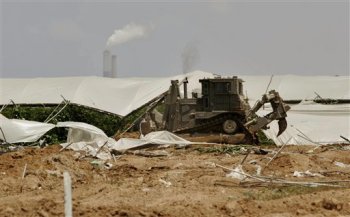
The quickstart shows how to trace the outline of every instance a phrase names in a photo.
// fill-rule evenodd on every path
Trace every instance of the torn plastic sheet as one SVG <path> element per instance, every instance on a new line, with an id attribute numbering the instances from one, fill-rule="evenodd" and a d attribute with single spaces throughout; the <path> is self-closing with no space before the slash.
<path id="1" fill-rule="evenodd" d="M 94 126 L 85 123 L 77 122 L 58 122 L 57 125 L 52 124 L 33 121 L 24 120 L 16 119 L 9 119 L 4 116 L 0 113 L 0 124 L 1 130 L 0 135 L 0 139 L 9 143 L 31 142 L 35 142 L 42 136 L 49 131 L 55 127 L 65 127 L 70 128 L 67 138 L 69 138 L 68 143 L 86 141 L 91 141 L 96 140 L 100 138 L 108 138 L 106 134 L 100 129 Z M 75 136 L 69 136 L 73 134 Z"/>
<path id="2" fill-rule="evenodd" d="M 153 145 L 178 145 L 182 146 L 186 145 L 193 144 L 193 143 L 167 131 L 162 131 L 152 132 L 143 137 L 139 139 L 123 138 L 117 141 L 111 138 L 107 137 L 104 133 L 100 133 L 97 131 L 90 131 L 90 128 L 81 127 L 80 124 L 82 123 L 78 123 L 70 122 L 70 131 L 67 138 L 67 143 L 61 144 L 63 148 L 71 149 L 75 151 L 83 151 L 86 155 L 97 156 L 95 157 L 105 160 L 113 158 L 110 153 L 113 150 L 120 151 L 124 151 L 130 149 L 136 148 L 140 148 L 146 145 L 152 144 Z M 59 125 L 63 126 L 64 124 Z"/>
<path id="3" fill-rule="evenodd" d="M 110 151 L 107 146 L 101 149 L 101 148 L 105 143 L 105 141 L 101 140 L 93 140 L 95 141 L 85 142 L 87 141 L 82 142 L 68 143 L 64 143 L 60 144 L 63 148 L 70 149 L 74 151 L 81 152 L 82 152 L 87 156 L 93 156 L 103 160 L 107 160 L 112 158 Z M 108 141 L 114 139 L 109 138 L 108 137 Z"/>
<path id="4" fill-rule="evenodd" d="M 108 136 L 100 129 L 92 125 L 80 122 L 58 122 L 56 126 L 59 127 L 65 127 L 69 128 L 68 134 L 67 137 L 67 143 L 82 142 L 86 141 L 87 142 L 101 139 L 105 141 Z"/>
<path id="5" fill-rule="evenodd" d="M 96 127 L 85 123 L 73 122 L 59 122 L 56 127 L 70 127 L 68 134 L 66 143 L 60 144 L 64 148 L 71 149 L 75 151 L 80 151 L 85 152 L 86 155 L 95 156 L 98 158 L 105 160 L 113 158 L 110 153 L 113 150 L 122 151 L 134 148 L 139 148 L 146 145 L 150 144 L 157 145 L 178 145 L 182 146 L 186 145 L 193 144 L 193 143 L 167 131 L 162 131 L 152 132 L 143 137 L 139 139 L 123 138 L 117 141 L 116 142 L 113 138 L 109 138 L 103 131 Z"/>
<path id="6" fill-rule="evenodd" d="M 192 144 L 192 142 L 186 140 L 176 135 L 166 131 L 152 132 L 139 139 L 131 139 L 125 138 L 121 139 L 117 142 L 113 138 L 109 138 L 102 130 L 94 126 L 85 123 L 77 122 L 58 122 L 57 125 L 32 121 L 13 119 L 8 119 L 0 114 L 0 124 L 1 130 L 0 135 L 0 139 L 9 143 L 30 142 L 34 142 L 36 141 L 47 132 L 55 127 L 65 127 L 69 128 L 66 143 L 60 144 L 64 148 L 71 149 L 75 151 L 82 151 L 89 155 L 102 159 L 111 159 L 110 151 L 115 150 L 120 151 L 143 146 L 148 144 L 163 145 L 168 145 L 173 144 L 182 146 Z"/>
<path id="7" fill-rule="evenodd" d="M 246 178 L 247 177 L 244 172 L 241 164 L 239 165 L 233 169 L 230 173 L 225 176 L 228 177 L 236 179 L 241 180 L 242 180 Z"/>
<path id="8" fill-rule="evenodd" d="M 85 123 L 77 122 L 59 122 L 56 127 L 65 127 L 69 128 L 67 139 L 67 143 L 60 144 L 62 147 L 76 151 L 80 151 L 85 152 L 85 155 L 95 156 L 100 159 L 106 160 L 112 158 L 110 151 L 108 147 L 116 142 L 114 139 L 110 138 L 100 129 L 94 126 Z"/>
<path id="9" fill-rule="evenodd" d="M 139 139 L 127 138 L 122 138 L 117 141 L 113 139 L 108 137 L 103 131 L 98 128 L 91 125 L 85 123 L 73 122 L 60 122 L 56 125 L 59 127 L 70 127 L 69 132 L 67 138 L 67 143 L 61 144 L 63 148 L 71 149 L 75 151 L 84 151 L 88 155 L 95 156 L 101 159 L 111 159 L 112 157 L 110 151 L 114 150 L 119 151 L 124 151 L 130 149 L 136 148 L 140 148 L 146 145 L 152 144 L 153 145 L 173 145 L 184 146 L 192 144 L 214 144 L 212 143 L 200 143 L 196 142 L 194 143 L 180 137 L 170 132 L 166 131 L 160 131 L 152 132 L 144 136 Z"/>
<path id="10" fill-rule="evenodd" d="M 119 151 L 140 147 L 150 144 L 159 145 L 176 145 L 183 146 L 193 144 L 193 143 L 167 131 L 155 131 L 157 132 L 152 132 L 144 136 L 139 139 L 126 138 L 122 138 L 115 143 L 109 148 Z"/>
<path id="11" fill-rule="evenodd" d="M 36 141 L 42 136 L 50 130 L 54 128 L 55 126 L 54 124 L 44 123 L 33 121 L 24 120 L 16 119 L 9 119 L 4 116 L 0 113 L 0 139 L 9 143 L 31 142 L 35 142 Z"/>

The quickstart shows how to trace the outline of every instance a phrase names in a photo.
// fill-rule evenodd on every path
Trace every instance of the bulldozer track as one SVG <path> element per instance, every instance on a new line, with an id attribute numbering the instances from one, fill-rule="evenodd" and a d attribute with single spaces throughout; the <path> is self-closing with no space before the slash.
<path id="1" fill-rule="evenodd" d="M 193 127 L 187 127 L 174 130 L 175 133 L 189 133 L 200 132 L 204 130 L 212 129 L 216 126 L 220 124 L 223 124 L 225 120 L 231 119 L 235 121 L 238 125 L 239 127 L 239 131 L 241 131 L 245 134 L 246 138 L 246 143 L 252 144 L 257 142 L 256 136 L 251 133 L 250 132 L 244 125 L 242 122 L 243 118 L 242 116 L 231 114 L 226 114 L 224 115 L 220 115 L 218 118 L 217 116 L 210 119 L 202 122 Z"/>

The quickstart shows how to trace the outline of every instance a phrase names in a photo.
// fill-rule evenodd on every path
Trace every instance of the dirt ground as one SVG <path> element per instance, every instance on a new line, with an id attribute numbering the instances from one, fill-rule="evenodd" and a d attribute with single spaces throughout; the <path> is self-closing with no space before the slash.
<path id="1" fill-rule="evenodd" d="M 43 148 L 29 148 L 0 155 L 0 216 L 64 216 L 63 172 L 68 171 L 72 177 L 73 189 L 73 216 L 80 216 L 350 216 L 350 183 L 344 182 L 339 182 L 340 187 L 312 187 L 296 185 L 288 186 L 277 186 L 266 183 L 265 186 L 251 185 L 240 185 L 238 180 L 226 176 L 229 172 L 215 165 L 216 164 L 231 168 L 239 164 L 245 156 L 243 148 L 236 152 L 229 153 L 227 146 L 217 146 L 213 147 L 196 145 L 182 149 L 177 149 L 173 147 L 162 149 L 171 155 L 160 157 L 147 157 L 135 155 L 130 153 L 119 156 L 107 164 L 92 158 L 86 158 L 80 159 L 76 152 L 68 150 L 59 153 L 61 147 L 56 145 Z M 261 173 L 265 176 L 270 176 L 297 181 L 309 181 L 350 180 L 350 152 L 347 146 L 331 146 L 318 148 L 310 152 L 315 147 L 307 146 L 288 146 Z M 256 174 L 257 165 L 264 166 L 279 148 L 265 145 L 263 149 L 269 151 L 267 155 L 253 153 L 248 156 L 243 165 L 243 170 L 250 174 Z M 318 175 L 311 177 L 293 177 L 295 171 L 304 172 L 308 170 Z M 22 174 L 27 163 L 26 172 L 22 180 Z"/>

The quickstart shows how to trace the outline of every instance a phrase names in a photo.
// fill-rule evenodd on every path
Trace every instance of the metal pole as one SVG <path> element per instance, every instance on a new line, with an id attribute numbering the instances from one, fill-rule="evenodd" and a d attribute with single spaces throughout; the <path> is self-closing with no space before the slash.
<path id="1" fill-rule="evenodd" d="M 4 142 L 8 143 L 7 142 L 7 141 L 4 133 L 1 127 L 0 126 L 0 130 L 3 136 L 4 140 Z"/>
<path id="2" fill-rule="evenodd" d="M 271 75 L 270 80 L 266 89 L 265 94 L 267 93 L 268 89 L 269 88 L 272 81 L 274 75 Z"/>
<path id="3" fill-rule="evenodd" d="M 47 123 L 47 120 L 49 120 L 53 114 L 53 113 L 57 112 L 56 111 L 60 106 L 63 102 L 64 102 L 66 101 L 61 101 L 61 103 L 55 107 L 55 108 L 49 115 L 45 120 L 44 122 Z"/>
<path id="4" fill-rule="evenodd" d="M 68 102 L 70 101 L 66 102 L 66 104 L 53 116 L 48 120 L 45 122 L 48 123 L 54 118 L 60 114 L 66 107 L 67 106 L 68 106 L 70 102 Z"/>

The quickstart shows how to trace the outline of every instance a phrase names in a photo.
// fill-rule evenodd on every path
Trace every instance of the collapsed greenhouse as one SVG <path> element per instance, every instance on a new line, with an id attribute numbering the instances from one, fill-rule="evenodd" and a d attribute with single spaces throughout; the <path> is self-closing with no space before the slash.
<path id="1" fill-rule="evenodd" d="M 275 144 L 330 144 L 343 142 L 350 137 L 349 125 L 350 121 L 350 80 L 348 76 L 298 76 L 294 75 L 266 76 L 241 76 L 245 86 L 244 92 L 252 107 L 265 91 L 269 83 L 269 89 L 276 89 L 283 97 L 285 102 L 290 103 L 291 109 L 288 113 L 288 128 L 280 137 L 276 137 L 278 129 L 277 123 L 272 123 L 269 129 L 264 131 L 267 137 L 273 140 Z M 188 88 L 190 92 L 199 92 L 199 79 L 217 77 L 218 75 L 211 73 L 196 71 L 188 74 L 162 78 L 118 78 L 84 77 L 43 78 L 25 79 L 0 79 L 1 88 L 0 97 L 0 103 L 2 110 L 8 106 L 54 106 L 67 103 L 87 108 L 91 108 L 103 113 L 113 114 L 116 119 L 125 117 L 147 104 L 158 96 L 167 91 L 171 80 L 180 80 L 187 78 L 189 82 Z M 262 115 L 267 113 L 271 109 L 267 107 L 258 113 Z M 4 140 L 9 132 L 4 131 L 0 136 Z M 0 127 L 6 129 L 4 120 Z"/>

